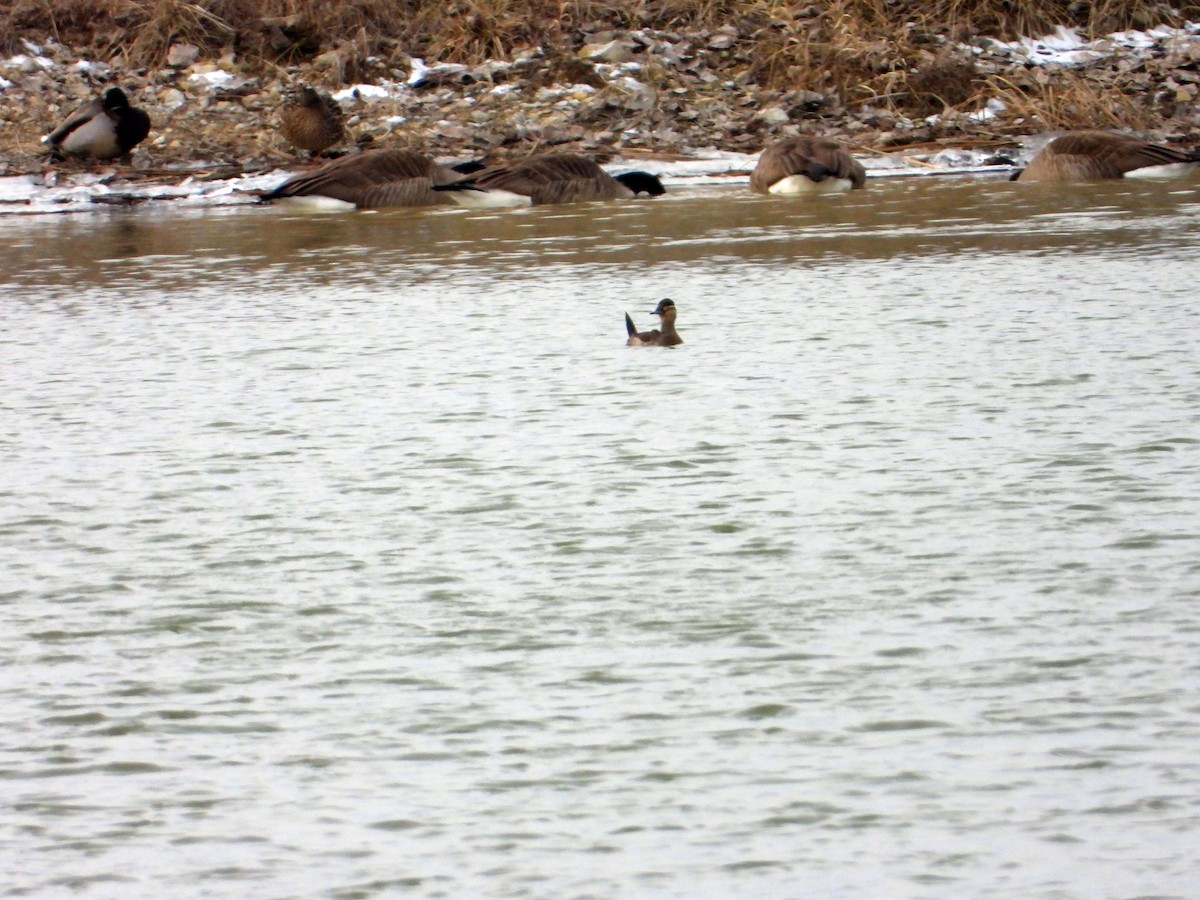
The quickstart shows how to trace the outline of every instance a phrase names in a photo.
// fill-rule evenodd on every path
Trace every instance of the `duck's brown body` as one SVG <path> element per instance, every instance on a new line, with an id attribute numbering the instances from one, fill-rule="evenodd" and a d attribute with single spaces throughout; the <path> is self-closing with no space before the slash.
<path id="1" fill-rule="evenodd" d="M 638 332 L 630 316 L 626 313 L 625 317 L 627 333 L 627 346 L 663 346 L 668 347 L 677 345 L 683 342 L 675 328 L 676 316 L 676 307 L 671 299 L 663 299 L 653 313 L 661 318 L 661 329 L 642 332 Z"/>
<path id="2" fill-rule="evenodd" d="M 1035 155 L 1027 167 L 1014 178 L 1020 181 L 1071 182 L 1122 178 L 1128 172 L 1147 167 L 1199 161 L 1200 153 L 1149 142 L 1125 135 L 1098 131 L 1083 131 L 1066 134 L 1054 139 Z"/>
<path id="3" fill-rule="evenodd" d="M 802 136 L 775 142 L 764 149 L 751 175 L 750 185 L 752 190 L 759 193 L 783 195 L 842 191 L 864 187 L 866 178 L 865 169 L 842 144 L 826 139 Z"/>
<path id="4" fill-rule="evenodd" d="M 345 133 L 341 108 L 331 97 L 320 93 L 307 85 L 288 91 L 280 115 L 281 133 L 293 145 L 314 155 L 326 150 L 343 140 Z"/>

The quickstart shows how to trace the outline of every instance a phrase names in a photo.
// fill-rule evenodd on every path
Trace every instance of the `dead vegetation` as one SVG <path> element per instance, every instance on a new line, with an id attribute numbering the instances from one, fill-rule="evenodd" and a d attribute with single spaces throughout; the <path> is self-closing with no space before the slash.
<path id="1" fill-rule="evenodd" d="M 997 75 L 989 79 L 988 95 L 1004 102 L 1009 117 L 1021 121 L 1036 122 L 1045 130 L 1090 129 L 1107 129 L 1145 131 L 1153 129 L 1162 118 L 1162 110 L 1153 103 L 1146 102 L 1144 92 L 1131 88 L 1125 92 L 1108 80 L 1100 80 L 1085 72 L 1071 72 L 1039 77 L 1024 72 L 1009 76 Z"/>
<path id="2" fill-rule="evenodd" d="M 1200 4 L 1194 0 L 1172 6 L 1140 0 L 1047 0 L 839 0 L 809 4 L 776 0 L 480 0 L 261 0 L 11 0 L 0 12 L 0 42 L 13 49 L 21 37 L 51 35 L 64 44 L 92 48 L 99 58 L 129 66 L 162 66 L 170 45 L 186 41 L 213 58 L 235 52 L 249 68 L 285 64 L 340 46 L 358 44 L 363 54 L 387 60 L 398 52 L 471 65 L 489 58 L 503 59 L 534 45 L 558 51 L 574 49 L 581 33 L 601 27 L 617 29 L 717 29 L 731 24 L 757 47 L 754 74 L 766 87 L 785 82 L 863 82 L 903 67 L 933 34 L 960 40 L 986 34 L 1004 38 L 1045 33 L 1062 24 L 1078 28 L 1088 36 L 1197 17 Z"/>
<path id="3" fill-rule="evenodd" d="M 279 150 L 272 126 L 282 85 L 303 80 L 327 90 L 363 83 L 404 82 L 415 58 L 468 70 L 427 77 L 416 89 L 382 103 L 348 102 L 354 133 L 392 142 L 443 140 L 446 147 L 469 145 L 484 153 L 571 144 L 591 152 L 677 151 L 691 145 L 750 152 L 790 129 L 838 135 L 862 147 L 885 148 L 942 142 L 989 142 L 1035 131 L 1086 127 L 1168 131 L 1185 140 L 1200 132 L 1200 50 L 1193 46 L 1102 65 L 1042 67 L 1023 63 L 990 41 L 1042 35 L 1068 25 L 1086 38 L 1200 19 L 1200 0 L 1169 6 L 1143 0 L 825 0 L 806 3 L 777 0 L 324 0 L 11 0 L 0 4 L 0 57 L 53 41 L 58 73 L 9 66 L 12 102 L 0 111 L 0 152 L 33 160 L 39 136 L 110 77 L 68 67 L 74 57 L 105 63 L 151 110 L 156 136 L 143 150 L 161 158 L 274 159 Z M 189 79 L 204 67 L 235 75 L 235 86 L 209 91 Z M 624 61 L 639 61 L 636 85 L 613 74 Z M 1004 112 L 985 120 L 971 116 L 998 99 Z M 489 89 L 508 80 L 503 97 Z"/>

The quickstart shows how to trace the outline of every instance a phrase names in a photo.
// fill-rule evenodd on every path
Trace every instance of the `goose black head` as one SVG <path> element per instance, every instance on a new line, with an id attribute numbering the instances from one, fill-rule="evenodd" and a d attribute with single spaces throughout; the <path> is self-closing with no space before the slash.
<path id="1" fill-rule="evenodd" d="M 642 171 L 635 171 L 615 176 L 616 179 L 635 194 L 645 193 L 650 196 L 658 196 L 665 193 L 665 189 L 661 181 L 657 176 Z"/>

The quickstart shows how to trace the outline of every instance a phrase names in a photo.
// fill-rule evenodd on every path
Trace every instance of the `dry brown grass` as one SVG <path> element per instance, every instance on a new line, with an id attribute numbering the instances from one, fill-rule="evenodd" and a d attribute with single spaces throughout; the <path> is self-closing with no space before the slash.
<path id="1" fill-rule="evenodd" d="M 1172 9 L 1129 0 L 1101 0 L 1092 4 L 1074 2 L 1022 0 L 930 0 L 838 0 L 806 6 L 772 0 L 753 0 L 739 6 L 749 19 L 761 23 L 756 35 L 757 50 L 752 65 L 754 81 L 772 87 L 796 86 L 814 90 L 835 89 L 848 101 L 912 99 L 905 104 L 937 112 L 938 105 L 955 106 L 979 92 L 981 85 L 963 64 L 930 57 L 932 49 L 944 39 L 964 42 L 985 35 L 1005 39 L 1046 34 L 1061 25 L 1078 28 L 1083 35 L 1094 36 L 1197 16 L 1200 4 L 1192 1 Z"/>
<path id="2" fill-rule="evenodd" d="M 212 51 L 238 45 L 248 54 L 272 52 L 264 36 L 263 19 L 301 17 L 329 44 L 350 40 L 364 28 L 375 52 L 400 42 L 410 49 L 440 48 L 449 61 L 473 62 L 486 57 L 503 57 L 524 44 L 567 41 L 567 34 L 596 21 L 618 28 L 708 28 L 726 24 L 781 32 L 785 43 L 797 49 L 806 42 L 833 43 L 844 53 L 854 40 L 885 41 L 915 29 L 949 35 L 990 34 L 1002 37 L 1044 33 L 1063 23 L 1097 34 L 1125 27 L 1142 27 L 1170 19 L 1170 7 L 1138 0 L 1101 0 L 1091 3 L 1063 0 L 842 0 L 807 4 L 777 0 L 444 0 L 260 0 L 10 0 L 0 12 L 0 40 L 8 41 L 33 32 L 124 51 L 132 63 L 153 65 L 164 43 L 186 39 Z M 1189 0 L 1174 7 L 1182 19 L 1200 13 L 1200 2 Z M 137 34 L 136 49 L 120 38 Z"/>
<path id="3" fill-rule="evenodd" d="M 1018 83 L 1011 78 L 997 75 L 988 79 L 990 95 L 1004 102 L 1007 120 L 1024 124 L 1036 124 L 1038 130 L 1102 129 L 1123 129 L 1144 130 L 1152 128 L 1159 116 L 1145 93 L 1131 85 L 1125 90 L 1110 83 L 1099 83 L 1086 73 L 1065 71 L 1049 77 L 1026 77 Z"/>
<path id="4" fill-rule="evenodd" d="M 410 54 L 448 62 L 477 63 L 488 58 L 509 58 L 525 48 L 542 47 L 549 59 L 569 59 L 595 25 L 618 30 L 648 28 L 689 32 L 734 25 L 740 38 L 728 53 L 714 54 L 708 61 L 763 87 L 835 93 L 848 103 L 873 102 L 918 115 L 969 102 L 984 87 L 971 70 L 938 54 L 937 47 L 944 37 L 961 41 L 980 34 L 1007 38 L 1051 32 L 1056 25 L 1070 25 L 1093 35 L 1170 20 L 1171 9 L 1139 0 L 898 0 L 824 0 L 805 4 L 775 0 L 350 0 L 14 0 L 0 7 L 0 42 L 15 48 L 20 37 L 39 39 L 47 35 L 128 66 L 160 67 L 172 43 L 192 43 L 210 58 L 234 52 L 245 69 L 259 69 L 303 61 L 320 53 L 333 52 L 335 78 L 352 79 L 369 75 L 369 58 L 388 64 Z M 1071 120 L 1081 85 L 994 86 L 1008 103 L 1049 103 L 1054 119 Z M 1180 19 L 1200 17 L 1200 0 L 1188 0 L 1174 7 Z"/>

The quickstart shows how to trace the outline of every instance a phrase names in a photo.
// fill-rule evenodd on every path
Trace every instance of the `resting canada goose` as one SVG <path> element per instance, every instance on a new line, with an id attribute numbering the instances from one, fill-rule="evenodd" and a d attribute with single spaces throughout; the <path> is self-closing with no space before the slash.
<path id="1" fill-rule="evenodd" d="M 151 125 L 149 117 L 144 111 L 130 106 L 126 94 L 117 86 L 106 90 L 101 98 L 94 99 L 80 106 L 56 129 L 44 139 L 57 159 L 65 155 L 98 159 L 110 159 L 125 155 L 148 135 Z"/>
<path id="2" fill-rule="evenodd" d="M 519 162 L 490 167 L 468 178 L 459 180 L 451 184 L 435 186 L 435 190 L 450 192 L 452 197 L 463 206 L 479 208 L 492 208 L 628 198 L 644 193 L 654 197 L 666 192 L 658 177 L 644 172 L 630 172 L 613 177 L 588 158 L 573 154 L 549 154 L 529 158 Z"/>
<path id="3" fill-rule="evenodd" d="M 341 109 L 337 102 L 327 95 L 319 93 L 309 85 L 288 88 L 281 112 L 281 133 L 291 143 L 298 148 L 309 151 L 313 157 L 341 141 L 344 136 L 343 118 Z"/>
<path id="4" fill-rule="evenodd" d="M 1082 131 L 1063 135 L 1052 140 L 1035 155 L 1026 168 L 1013 176 L 1011 180 L 1054 182 L 1068 182 L 1122 178 L 1126 173 L 1147 167 L 1200 161 L 1200 151 L 1188 151 L 1160 144 L 1151 143 L 1129 136 L 1110 132 Z"/>
<path id="5" fill-rule="evenodd" d="M 676 312 L 675 305 L 671 299 L 662 299 L 652 314 L 659 316 L 661 320 L 661 331 L 657 329 L 639 333 L 627 312 L 625 316 L 626 326 L 628 337 L 627 346 L 674 346 L 683 343 L 675 328 Z"/>
<path id="6" fill-rule="evenodd" d="M 375 208 L 405 206 L 425 206 L 451 203 L 449 195 L 435 192 L 432 185 L 455 182 L 478 163 L 463 163 L 457 168 L 443 166 L 423 154 L 399 149 L 370 150 L 333 160 L 314 172 L 293 177 L 261 197 L 265 201 L 283 198 L 310 197 L 328 198 L 361 208 Z"/>
<path id="7" fill-rule="evenodd" d="M 803 136 L 775 142 L 764 149 L 751 175 L 750 186 L 754 192 L 786 195 L 840 192 L 863 187 L 866 177 L 865 169 L 843 146 L 831 140 Z"/>

